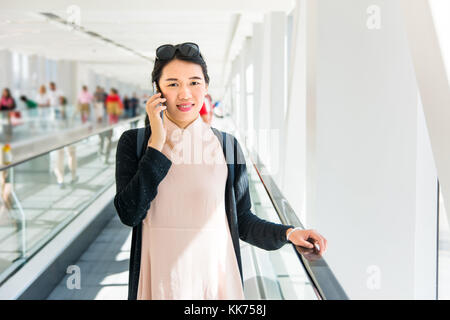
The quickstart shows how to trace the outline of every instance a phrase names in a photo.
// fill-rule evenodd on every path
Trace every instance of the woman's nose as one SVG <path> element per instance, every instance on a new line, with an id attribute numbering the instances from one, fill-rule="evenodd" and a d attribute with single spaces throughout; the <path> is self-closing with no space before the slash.
<path id="1" fill-rule="evenodd" d="M 180 100 L 186 99 L 190 99 L 192 96 L 190 89 L 186 86 L 181 86 L 180 89 L 178 96 Z"/>

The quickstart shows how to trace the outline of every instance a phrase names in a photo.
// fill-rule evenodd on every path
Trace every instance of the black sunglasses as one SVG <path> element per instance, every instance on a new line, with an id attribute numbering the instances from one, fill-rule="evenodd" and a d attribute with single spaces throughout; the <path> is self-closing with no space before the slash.
<path id="1" fill-rule="evenodd" d="M 156 49 L 156 55 L 157 59 L 163 60 L 167 60 L 172 59 L 175 54 L 177 50 L 184 56 L 189 57 L 194 57 L 199 55 L 200 51 L 198 45 L 194 43 L 190 42 L 175 45 L 167 44 L 161 46 Z"/>

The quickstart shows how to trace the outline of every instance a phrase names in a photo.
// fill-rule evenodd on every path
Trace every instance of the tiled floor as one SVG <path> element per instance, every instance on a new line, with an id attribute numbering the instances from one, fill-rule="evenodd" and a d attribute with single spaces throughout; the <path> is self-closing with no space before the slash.
<path id="1" fill-rule="evenodd" d="M 79 277 L 80 289 L 74 287 L 75 282 L 74 277 L 75 273 L 69 272 L 49 296 L 47 299 L 52 300 L 122 300 L 127 299 L 128 289 L 128 278 L 129 258 L 131 243 L 131 228 L 122 224 L 116 215 L 108 224 L 102 232 L 81 257 L 75 265 L 79 267 Z"/>

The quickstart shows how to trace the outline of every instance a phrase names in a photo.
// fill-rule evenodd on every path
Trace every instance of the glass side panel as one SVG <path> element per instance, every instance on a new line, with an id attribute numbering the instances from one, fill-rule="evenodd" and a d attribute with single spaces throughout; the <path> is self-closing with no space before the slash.
<path id="1" fill-rule="evenodd" d="M 115 183 L 115 155 L 117 143 L 121 133 L 130 128 L 128 124 L 118 125 L 111 130 L 87 138 L 79 142 L 1 171 L 2 177 L 2 194 L 9 194 L 0 203 L 0 284 L 28 259 L 39 250 L 73 219 L 95 200 L 103 192 Z M 143 127 L 143 121 L 138 125 Z"/>
<path id="2" fill-rule="evenodd" d="M 251 245 L 255 262 L 255 267 L 259 273 L 260 286 L 262 289 L 261 299 L 286 300 L 317 300 L 318 298 L 314 291 L 313 286 L 302 264 L 299 260 L 291 244 L 286 244 L 282 248 L 272 251 L 267 251 Z M 252 212 L 262 219 L 277 223 L 281 223 L 269 197 L 254 167 L 247 161 L 247 169 L 249 177 L 249 184 L 252 202 Z"/>

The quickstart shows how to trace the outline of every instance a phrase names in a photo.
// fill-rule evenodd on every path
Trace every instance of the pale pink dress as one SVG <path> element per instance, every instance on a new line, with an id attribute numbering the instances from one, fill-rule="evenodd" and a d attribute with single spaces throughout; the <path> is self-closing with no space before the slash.
<path id="1" fill-rule="evenodd" d="M 167 130 L 168 137 L 174 146 L 173 152 L 166 143 L 161 151 L 173 162 L 166 176 L 158 186 L 157 195 L 151 204 L 146 217 L 143 221 L 142 230 L 141 264 L 137 299 L 193 299 L 244 299 L 244 295 L 240 275 L 227 220 L 225 208 L 225 190 L 227 175 L 227 168 L 220 142 L 206 123 L 199 117 L 186 128 L 182 129 L 164 116 L 164 125 Z"/>

